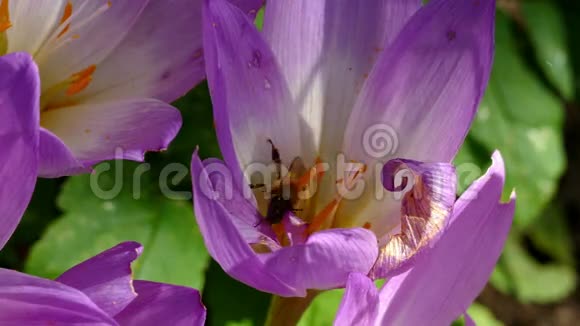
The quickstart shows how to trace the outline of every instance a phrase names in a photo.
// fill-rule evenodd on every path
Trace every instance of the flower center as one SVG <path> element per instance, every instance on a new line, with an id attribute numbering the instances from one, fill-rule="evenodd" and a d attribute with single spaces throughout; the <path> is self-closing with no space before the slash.
<path id="1" fill-rule="evenodd" d="M 261 183 L 253 184 L 254 194 L 258 204 L 258 208 L 264 219 L 262 222 L 271 224 L 280 244 L 288 245 L 292 242 L 287 240 L 289 232 L 300 232 L 299 237 L 305 239 L 313 233 L 325 229 L 337 227 L 335 223 L 335 216 L 342 202 L 349 198 L 349 193 L 355 184 L 364 177 L 366 170 L 366 165 L 355 162 L 348 162 L 341 173 L 329 171 L 331 165 L 317 159 L 311 167 L 306 168 L 300 157 L 295 158 L 287 169 L 281 165 L 280 156 L 273 144 L 274 177 L 271 182 L 265 184 Z M 296 221 L 299 219 L 300 228 L 288 224 L 288 220 Z M 366 222 L 360 227 L 370 228 L 370 223 Z M 298 218 L 291 218 L 289 214 Z"/>

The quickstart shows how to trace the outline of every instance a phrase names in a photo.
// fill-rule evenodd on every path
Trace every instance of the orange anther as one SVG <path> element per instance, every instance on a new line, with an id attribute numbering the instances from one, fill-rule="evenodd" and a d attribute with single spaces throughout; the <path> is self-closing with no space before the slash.
<path id="1" fill-rule="evenodd" d="M 370 222 L 366 222 L 363 226 L 364 229 L 370 229 L 372 225 L 371 224 Z"/>
<path id="2" fill-rule="evenodd" d="M 85 69 L 76 73 L 71 76 L 71 83 L 66 91 L 66 95 L 72 96 L 80 92 L 86 88 L 92 81 L 92 75 L 96 69 L 96 65 L 91 65 Z"/>
<path id="3" fill-rule="evenodd" d="M 1 0 L 0 5 L 0 32 L 4 32 L 5 31 L 12 26 L 12 24 L 10 20 L 9 9 L 9 5 L 8 0 Z"/>
<path id="4" fill-rule="evenodd" d="M 318 184 L 324 175 L 326 171 L 325 170 L 325 165 L 319 160 L 317 160 L 316 165 L 298 179 L 293 182 L 297 189 L 303 189 L 310 185 L 311 180 L 314 180 Z"/>
<path id="5" fill-rule="evenodd" d="M 59 23 L 59 26 L 66 22 L 72 15 L 72 13 L 73 7 L 71 2 L 69 1 L 68 1 L 65 7 L 65 9 L 62 17 Z M 70 28 L 70 24 L 68 24 L 58 35 L 57 37 L 60 37 L 67 32 Z"/>

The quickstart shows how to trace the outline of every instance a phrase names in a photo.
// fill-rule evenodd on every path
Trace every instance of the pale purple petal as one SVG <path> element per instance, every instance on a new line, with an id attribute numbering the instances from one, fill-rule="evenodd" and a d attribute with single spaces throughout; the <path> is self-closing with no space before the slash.
<path id="1" fill-rule="evenodd" d="M 0 325 L 65 325 L 78 324 L 95 326 L 100 325 L 117 325 L 117 323 L 98 307 L 82 292 L 55 281 L 40 278 L 5 269 L 0 269 Z"/>
<path id="2" fill-rule="evenodd" d="M 414 325 L 423 324 L 427 319 L 431 325 L 448 325 L 456 318 L 464 313 L 484 287 L 499 257 L 512 222 L 515 205 L 514 196 L 508 204 L 499 203 L 505 178 L 504 164 L 499 153 L 494 153 L 492 166 L 483 177 L 477 180 L 462 196 L 456 203 L 449 227 L 432 249 L 427 250 L 416 259 L 412 269 L 389 280 L 380 293 L 382 306 L 380 310 L 381 324 L 393 324 Z"/>
<path id="3" fill-rule="evenodd" d="M 398 33 L 410 16 L 420 8 L 421 0 L 368 0 L 360 1 L 338 0 L 294 0 L 292 1 L 270 1 L 266 7 L 264 18 L 263 32 L 279 62 L 292 94 L 296 108 L 300 110 L 308 125 L 322 156 L 333 157 L 340 151 L 347 121 L 358 94 L 375 61 L 383 50 Z"/>
<path id="4" fill-rule="evenodd" d="M 344 296 L 339 307 L 334 323 L 335 326 L 366 325 L 373 325 L 377 318 L 379 302 L 379 294 L 375 284 L 369 278 L 362 274 L 354 273 L 349 275 Z"/>
<path id="5" fill-rule="evenodd" d="M 252 200 L 251 192 L 248 192 L 249 199 L 244 196 L 243 192 L 238 190 L 233 179 L 233 175 L 225 164 L 221 160 L 211 158 L 203 161 L 204 169 L 208 176 L 212 187 L 211 191 L 203 194 L 210 195 L 214 194 L 213 199 L 218 201 L 233 217 L 231 221 L 247 243 L 252 244 L 262 244 L 277 250 L 280 246 L 275 239 L 275 234 L 271 228 L 267 223 L 263 223 L 263 218 L 256 209 L 256 205 Z"/>
<path id="6" fill-rule="evenodd" d="M 128 307 L 115 317 L 116 321 L 123 326 L 149 326 L 167 325 L 178 326 L 200 326 L 204 325 L 206 314 L 206 309 L 202 303 L 200 294 L 197 290 L 185 287 L 167 284 L 144 281 L 135 281 L 134 286 L 138 296 Z"/>
<path id="7" fill-rule="evenodd" d="M 193 154 L 191 170 L 193 187 L 193 195 L 195 216 L 209 253 L 230 276 L 259 290 L 285 296 L 306 296 L 305 289 L 296 289 L 286 284 L 277 277 L 267 271 L 262 261 L 244 239 L 234 223 L 236 211 L 231 211 L 211 195 L 216 192 L 196 152 Z M 239 202 L 240 214 L 246 209 L 243 205 L 252 205 L 248 203 Z"/>
<path id="8" fill-rule="evenodd" d="M 84 293 L 97 305 L 110 316 L 114 316 L 121 311 L 134 300 L 137 294 L 133 291 L 131 264 L 141 253 L 142 247 L 139 243 L 133 242 L 126 242 L 118 245 L 73 267 L 60 276 L 57 281 L 80 290 Z"/>
<path id="9" fill-rule="evenodd" d="M 350 118 L 346 131 L 344 150 L 349 159 L 363 160 L 368 163 L 378 158 L 401 157 L 421 161 L 450 162 L 462 143 L 473 118 L 489 77 L 493 52 L 493 37 L 495 5 L 495 0 L 460 1 L 454 0 L 433 0 L 416 13 L 389 47 L 378 60 L 362 91 Z M 373 131 L 382 133 L 392 145 L 379 155 L 373 151 L 369 151 L 369 136 Z"/>
<path id="10" fill-rule="evenodd" d="M 79 94 L 77 98 L 93 101 L 97 99 L 130 98 L 156 98 L 166 102 L 172 102 L 184 94 L 205 78 L 202 47 L 201 0 L 150 0 L 138 19 L 121 42 L 114 50 L 97 68 L 93 76 L 93 81 L 88 88 Z"/>
<path id="11" fill-rule="evenodd" d="M 454 206 L 456 195 L 456 180 L 455 167 L 449 163 L 429 163 L 400 159 L 388 161 L 383 167 L 383 184 L 386 189 L 393 192 L 392 196 L 400 196 L 400 228 L 396 233 L 392 232 L 381 239 L 379 256 L 370 274 L 371 278 L 387 278 L 397 273 L 408 266 L 414 256 L 424 249 L 437 239 L 446 226 Z"/>
<path id="12" fill-rule="evenodd" d="M 4 246 L 16 228 L 30 200 L 36 183 L 38 164 L 37 160 L 39 137 L 39 89 L 40 85 L 37 68 L 29 55 L 24 53 L 15 53 L 0 57 L 0 147 L 2 151 L 0 157 L 0 249 Z"/>
<path id="13" fill-rule="evenodd" d="M 66 80 L 72 75 L 92 65 L 97 65 L 97 71 L 100 62 L 109 55 L 128 33 L 147 4 L 149 0 L 132 1 L 87 0 L 71 0 L 72 8 L 72 14 L 68 20 L 53 30 L 52 34 L 36 54 L 35 58 L 41 67 L 42 87 L 43 92 Z"/>
<path id="14" fill-rule="evenodd" d="M 91 169 L 77 159 L 67 146 L 55 135 L 47 129 L 40 127 L 39 158 L 39 169 L 38 173 L 39 177 L 52 178 L 91 172 Z"/>
<path id="15" fill-rule="evenodd" d="M 204 24 L 204 47 L 208 82 L 213 101 L 216 128 L 221 149 L 228 167 L 242 166 L 242 170 L 251 163 L 271 163 L 271 150 L 267 140 L 272 139 L 280 151 L 284 163 L 288 166 L 293 159 L 301 153 L 299 117 L 291 102 L 289 91 L 274 56 L 269 47 L 253 24 L 243 12 L 225 0 L 204 0 L 203 20 Z"/>
<path id="16" fill-rule="evenodd" d="M 46 39 L 54 29 L 62 16 L 62 8 L 66 5 L 67 0 L 36 0 L 32 1 L 8 1 L 10 19 L 13 23 L 11 27 L 5 31 L 7 39 L 8 47 L 6 53 L 20 52 L 35 53 L 46 40 Z"/>
<path id="17" fill-rule="evenodd" d="M 304 244 L 285 247 L 272 253 L 266 260 L 266 266 L 271 273 L 277 276 L 289 284 L 298 288 L 323 290 L 345 286 L 349 273 L 354 272 L 367 274 L 377 258 L 378 250 L 376 237 L 371 231 L 361 228 L 335 229 L 319 231 L 311 235 Z"/>
<path id="18" fill-rule="evenodd" d="M 169 105 L 155 99 L 136 99 L 92 104 L 87 104 L 51 110 L 43 113 L 42 120 L 44 126 L 61 139 L 65 143 L 76 158 L 86 164 L 90 164 L 109 159 L 119 158 L 142 161 L 146 151 L 156 151 L 165 149 L 178 132 L 181 125 L 181 116 L 178 110 Z"/>

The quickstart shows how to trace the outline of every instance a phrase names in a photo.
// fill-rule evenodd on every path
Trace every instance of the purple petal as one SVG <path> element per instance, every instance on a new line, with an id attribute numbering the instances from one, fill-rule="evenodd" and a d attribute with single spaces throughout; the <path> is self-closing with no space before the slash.
<path id="1" fill-rule="evenodd" d="M 271 273 L 297 288 L 325 290 L 345 286 L 349 273 L 354 272 L 367 274 L 376 260 L 378 253 L 377 239 L 371 231 L 359 228 L 351 229 L 335 229 L 319 231 L 311 235 L 305 244 L 285 247 L 272 253 L 266 261 L 266 266 Z"/>
<path id="2" fill-rule="evenodd" d="M 154 151 L 165 149 L 178 132 L 181 125 L 181 117 L 178 110 L 160 101 L 152 99 L 136 99 L 102 103 L 81 105 L 51 110 L 43 113 L 42 120 L 43 125 L 61 139 L 75 156 L 79 160 L 86 164 L 96 163 L 105 160 L 119 158 L 142 161 L 146 151 Z M 71 167 L 63 167 L 65 171 Z"/>
<path id="3" fill-rule="evenodd" d="M 37 160 L 39 137 L 39 89 L 40 85 L 37 68 L 29 55 L 24 53 L 15 53 L 0 57 L 0 147 L 2 151 L 0 158 L 0 249 L 5 245 L 17 226 L 31 198 L 36 182 L 38 166 Z"/>
<path id="4" fill-rule="evenodd" d="M 97 71 L 101 61 L 106 58 L 128 33 L 147 4 L 149 0 L 137 1 L 82 0 L 70 0 L 72 7 L 72 14 L 68 21 L 55 28 L 52 34 L 40 49 L 35 57 L 41 68 L 42 84 L 43 92 L 68 79 L 71 75 L 83 70 L 92 65 L 97 65 Z"/>
<path id="5" fill-rule="evenodd" d="M 262 223 L 262 217 L 256 209 L 256 204 L 249 199 L 245 198 L 243 192 L 239 191 L 235 186 L 235 182 L 232 178 L 232 174 L 226 165 L 221 161 L 217 159 L 208 159 L 203 162 L 204 169 L 208 176 L 212 189 L 201 189 L 209 191 L 203 194 L 209 196 L 218 201 L 232 216 L 232 222 L 245 241 L 250 244 L 260 244 L 265 245 L 273 249 L 277 249 L 281 246 L 275 240 L 275 234 L 271 228 L 267 223 Z M 251 196 L 250 192 L 247 193 Z"/>
<path id="6" fill-rule="evenodd" d="M 495 0 L 460 1 L 456 0 L 433 0 L 416 13 L 389 47 L 379 59 L 364 87 L 352 113 L 346 131 L 344 151 L 352 159 L 371 161 L 378 158 L 403 157 L 420 161 L 450 162 L 462 143 L 473 118 L 489 77 L 492 61 Z M 382 136 L 391 142 L 391 146 L 379 154 L 369 149 L 369 135 Z"/>
<path id="7" fill-rule="evenodd" d="M 247 13 L 249 17 L 253 19 L 256 17 L 258 10 L 264 6 L 264 4 L 265 0 L 229 0 L 229 2 L 239 8 L 242 12 Z"/>
<path id="8" fill-rule="evenodd" d="M 483 177 L 477 180 L 462 196 L 456 203 L 449 227 L 432 249 L 426 251 L 416 259 L 412 269 L 391 279 L 380 292 L 381 300 L 385 305 L 381 307 L 380 314 L 383 318 L 380 324 L 392 324 L 415 325 L 424 324 L 427 319 L 432 325 L 448 325 L 456 318 L 464 313 L 484 287 L 499 257 L 512 222 L 515 205 L 514 197 L 508 204 L 499 203 L 505 178 L 504 165 L 499 153 L 494 153 L 492 166 Z"/>
<path id="9" fill-rule="evenodd" d="M 90 172 L 92 170 L 85 166 L 82 162 L 78 160 L 65 144 L 55 135 L 47 129 L 41 127 L 40 130 L 39 157 L 39 170 L 38 174 L 40 177 L 53 178 Z"/>
<path id="10" fill-rule="evenodd" d="M 142 251 L 142 247 L 139 243 L 133 242 L 125 242 L 114 247 L 73 267 L 60 276 L 57 281 L 80 290 L 88 296 L 97 305 L 110 316 L 114 316 L 125 308 L 136 296 L 132 286 L 132 278 L 131 263 L 138 258 Z"/>
<path id="11" fill-rule="evenodd" d="M 191 169 L 193 188 L 193 193 L 195 216 L 209 253 L 230 276 L 259 290 L 285 296 L 306 296 L 305 289 L 295 289 L 283 282 L 277 277 L 269 273 L 261 260 L 241 235 L 234 222 L 237 218 L 233 214 L 241 214 L 249 209 L 246 205 L 251 205 L 251 203 L 238 202 L 238 210 L 232 211 L 210 195 L 216 191 L 196 152 L 193 156 Z"/>
<path id="12" fill-rule="evenodd" d="M 387 190 L 394 191 L 393 195 L 398 195 L 402 197 L 400 219 L 400 229 L 397 234 L 387 235 L 385 245 L 381 247 L 379 257 L 372 270 L 370 276 L 376 279 L 389 277 L 407 266 L 411 258 L 434 241 L 445 227 L 454 205 L 456 196 L 456 178 L 454 165 L 447 163 L 426 163 L 408 160 L 398 159 L 387 162 L 383 168 L 383 184 Z"/>
<path id="13" fill-rule="evenodd" d="M 476 324 L 475 322 L 467 312 L 465 312 L 464 315 L 464 322 L 465 326 L 476 326 Z"/>
<path id="14" fill-rule="evenodd" d="M 374 283 L 369 278 L 362 274 L 354 273 L 349 275 L 344 296 L 339 307 L 334 323 L 335 326 L 364 325 L 373 325 L 377 318 L 379 302 L 379 296 L 378 291 Z"/>
<path id="15" fill-rule="evenodd" d="M 271 1 L 266 7 L 263 32 L 279 62 L 283 73 L 286 78 L 297 108 L 310 126 L 316 143 L 321 148 L 322 154 L 334 157 L 341 148 L 347 121 L 357 96 L 377 57 L 399 32 L 410 16 L 420 8 L 421 0 L 367 0 L 363 1 L 309 0 L 295 0 L 291 1 Z"/>
<path id="16" fill-rule="evenodd" d="M 271 149 L 266 140 L 272 139 L 282 154 L 283 161 L 288 166 L 295 157 L 301 153 L 299 117 L 291 101 L 289 91 L 272 52 L 253 24 L 244 13 L 225 0 L 204 0 L 203 20 L 204 24 L 204 47 L 208 82 L 213 101 L 216 126 L 221 150 L 228 166 L 235 167 L 241 165 L 242 170 L 251 163 L 271 163 Z"/>
<path id="17" fill-rule="evenodd" d="M 101 310 L 82 292 L 57 282 L 36 277 L 5 269 L 0 269 L 0 324 L 5 325 L 70 325 L 74 324 L 91 325 L 118 325 L 106 313 Z"/>
<path id="18" fill-rule="evenodd" d="M 115 318 L 119 324 L 126 326 L 134 325 L 145 326 L 169 325 L 176 326 L 191 326 L 204 325 L 206 314 L 206 309 L 202 303 L 200 294 L 197 290 L 185 287 L 145 281 L 135 281 L 134 284 L 138 296 L 132 303 Z"/>
<path id="19" fill-rule="evenodd" d="M 93 76 L 93 81 L 88 88 L 79 94 L 80 98 L 93 101 L 98 99 L 145 98 L 156 98 L 166 102 L 174 101 L 205 78 L 202 49 L 201 0 L 150 0 L 148 4 L 123 40 L 114 50 L 98 67 Z"/>

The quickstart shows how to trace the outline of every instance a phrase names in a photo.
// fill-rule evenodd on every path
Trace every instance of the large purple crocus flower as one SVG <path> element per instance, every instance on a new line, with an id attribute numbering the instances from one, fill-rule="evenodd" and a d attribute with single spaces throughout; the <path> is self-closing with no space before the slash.
<path id="1" fill-rule="evenodd" d="M 210 254 L 233 277 L 260 290 L 283 296 L 305 296 L 308 289 L 321 290 L 344 286 L 350 272 L 358 272 L 376 278 L 388 277 L 404 271 L 417 253 L 426 248 L 442 234 L 453 210 L 456 190 L 455 171 L 450 163 L 464 140 L 488 80 L 493 54 L 493 28 L 495 5 L 494 0 L 433 0 L 422 8 L 420 0 L 317 1 L 303 0 L 269 2 L 265 11 L 263 33 L 259 32 L 241 11 L 224 0 L 206 0 L 203 7 L 204 45 L 207 75 L 214 106 L 216 127 L 225 163 L 214 159 L 202 162 L 195 153 L 192 164 L 195 213 Z M 290 193 L 272 204 L 279 178 Z M 258 176 L 247 172 L 270 163 L 274 168 Z M 391 192 L 379 198 L 374 192 L 384 187 Z M 364 186 L 357 196 L 351 196 L 359 185 Z M 482 200 L 472 193 L 475 202 Z"/>
<path id="2" fill-rule="evenodd" d="M 499 203 L 504 183 L 504 168 L 500 156 L 496 153 L 492 166 L 484 176 L 475 182 L 457 202 L 447 230 L 434 247 L 418 255 L 412 269 L 390 279 L 379 292 L 372 280 L 361 274 L 351 274 L 348 281 L 345 294 L 335 321 L 335 325 L 450 325 L 453 320 L 464 313 L 484 287 L 499 257 L 512 222 L 515 205 L 515 197 L 505 204 Z M 481 194 L 477 201 L 468 199 L 474 193 Z"/>
<path id="3" fill-rule="evenodd" d="M 181 127 L 181 118 L 179 111 L 167 104 L 181 96 L 204 78 L 201 26 L 201 0 L 146 0 L 132 1 L 98 0 L 0 0 L 0 55 L 17 52 L 26 52 L 33 56 L 39 71 L 40 100 L 37 108 L 40 112 L 39 176 L 55 177 L 88 171 L 92 165 L 104 160 L 119 158 L 142 161 L 145 151 L 165 149 Z M 260 0 L 243 0 L 238 3 L 246 12 L 261 4 Z"/>
<path id="4" fill-rule="evenodd" d="M 141 245 L 128 241 L 70 269 L 54 281 L 40 278 L 0 268 L 0 325 L 44 324 L 139 325 L 157 325 L 167 323 L 174 325 L 203 325 L 205 318 L 205 309 L 201 303 L 199 292 L 188 288 L 152 282 L 132 280 L 130 264 L 141 254 Z M 37 68 L 28 54 L 16 53 L 0 57 L 0 146 L 3 152 L 0 158 L 0 251 L 11 235 L 27 206 L 34 188 L 37 172 L 37 150 L 39 142 L 38 119 L 40 114 L 37 109 L 39 88 Z"/>

